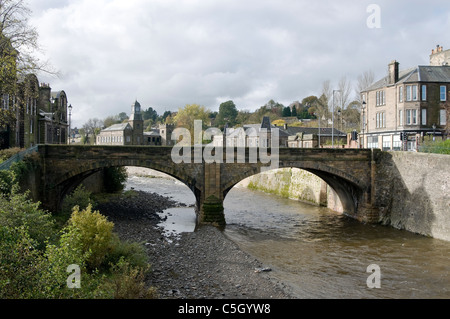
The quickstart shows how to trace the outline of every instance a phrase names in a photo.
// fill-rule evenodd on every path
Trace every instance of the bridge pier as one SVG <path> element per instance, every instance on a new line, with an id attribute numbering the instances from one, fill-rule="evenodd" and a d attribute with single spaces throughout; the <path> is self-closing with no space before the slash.
<path id="1" fill-rule="evenodd" d="M 213 225 L 217 227 L 222 227 L 226 224 L 225 220 L 223 202 L 224 199 L 221 184 L 221 164 L 217 163 L 204 163 L 203 182 L 202 192 L 199 200 L 197 204 L 197 225 Z"/>

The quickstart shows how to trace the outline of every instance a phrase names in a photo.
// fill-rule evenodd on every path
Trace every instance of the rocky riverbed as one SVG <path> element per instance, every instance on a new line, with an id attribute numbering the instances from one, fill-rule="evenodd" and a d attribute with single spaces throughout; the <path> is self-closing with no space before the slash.
<path id="1" fill-rule="evenodd" d="M 156 194 L 134 191 L 118 197 L 106 203 L 99 204 L 98 209 L 115 224 L 114 230 L 122 239 L 142 243 L 146 248 L 151 266 L 151 271 L 147 277 L 148 285 L 157 287 L 160 298 L 193 299 L 284 299 L 293 298 L 287 285 L 278 281 L 271 275 L 272 271 L 253 257 L 243 251 L 220 230 L 214 227 L 204 226 L 192 232 L 170 237 L 165 234 L 163 227 L 159 225 L 162 221 L 160 214 L 167 208 L 180 206 L 180 204 L 168 198 Z"/>

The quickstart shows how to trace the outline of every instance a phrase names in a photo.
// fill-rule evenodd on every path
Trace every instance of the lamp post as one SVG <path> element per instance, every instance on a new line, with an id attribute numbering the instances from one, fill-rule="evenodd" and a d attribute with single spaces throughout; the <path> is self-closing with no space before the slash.
<path id="1" fill-rule="evenodd" d="M 364 148 L 365 128 L 365 113 L 366 103 L 364 100 L 362 103 L 362 148 Z"/>
<path id="2" fill-rule="evenodd" d="M 436 125 L 434 124 L 432 125 L 433 131 L 433 141 L 435 141 L 435 135 Z"/>
<path id="3" fill-rule="evenodd" d="M 333 94 L 332 109 L 332 148 L 334 148 L 334 108 L 335 100 L 334 96 L 335 92 L 341 92 L 341 90 L 333 90 Z"/>
<path id="4" fill-rule="evenodd" d="M 68 144 L 70 144 L 71 134 L 71 118 L 72 110 L 72 106 L 71 103 L 68 107 L 69 113 L 69 125 L 68 140 Z"/>

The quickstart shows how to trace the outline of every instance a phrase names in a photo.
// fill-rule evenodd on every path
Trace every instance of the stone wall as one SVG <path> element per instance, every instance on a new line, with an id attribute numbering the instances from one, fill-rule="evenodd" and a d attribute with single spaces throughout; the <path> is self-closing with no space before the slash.
<path id="1" fill-rule="evenodd" d="M 406 230 L 423 235 L 445 240 L 450 240 L 450 156 L 445 155 L 405 152 L 381 152 L 378 157 L 377 162 L 376 187 L 376 203 L 380 210 L 380 218 L 383 224 L 390 225 L 396 228 Z"/>
<path id="2" fill-rule="evenodd" d="M 265 172 L 255 175 L 244 180 L 238 185 L 256 190 L 278 195 L 283 197 L 301 201 L 315 205 L 326 206 L 331 209 L 340 213 L 343 211 L 342 205 L 336 193 L 321 179 L 315 175 L 304 170 L 293 168 L 284 168 Z"/>

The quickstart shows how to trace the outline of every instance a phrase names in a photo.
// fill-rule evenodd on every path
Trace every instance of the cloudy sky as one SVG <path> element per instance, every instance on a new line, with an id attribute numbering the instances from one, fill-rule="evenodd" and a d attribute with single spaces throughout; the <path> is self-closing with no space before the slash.
<path id="1" fill-rule="evenodd" d="M 428 64 L 431 51 L 438 44 L 450 50 L 450 2 L 446 0 L 382 0 L 341 0 L 337 1 L 325 0 L 310 1 L 294 0 L 27 0 L 33 13 L 30 22 L 39 31 L 39 41 L 46 57 L 60 74 L 57 78 L 39 74 L 40 81 L 50 83 L 53 90 L 64 90 L 73 106 L 73 126 L 80 126 L 89 118 L 103 118 L 123 112 L 129 113 L 133 102 L 137 99 L 144 108 L 151 106 L 161 114 L 167 110 L 174 111 L 187 104 L 197 103 L 216 111 L 221 103 L 232 99 L 239 109 L 252 111 L 265 104 L 271 99 L 286 105 L 310 95 L 320 95 L 323 81 L 330 80 L 333 88 L 344 75 L 353 82 L 363 71 L 372 70 L 378 79 L 386 74 L 388 63 L 396 58 L 402 68 Z M 375 3 L 380 10 L 379 19 L 376 11 L 368 10 Z"/>

